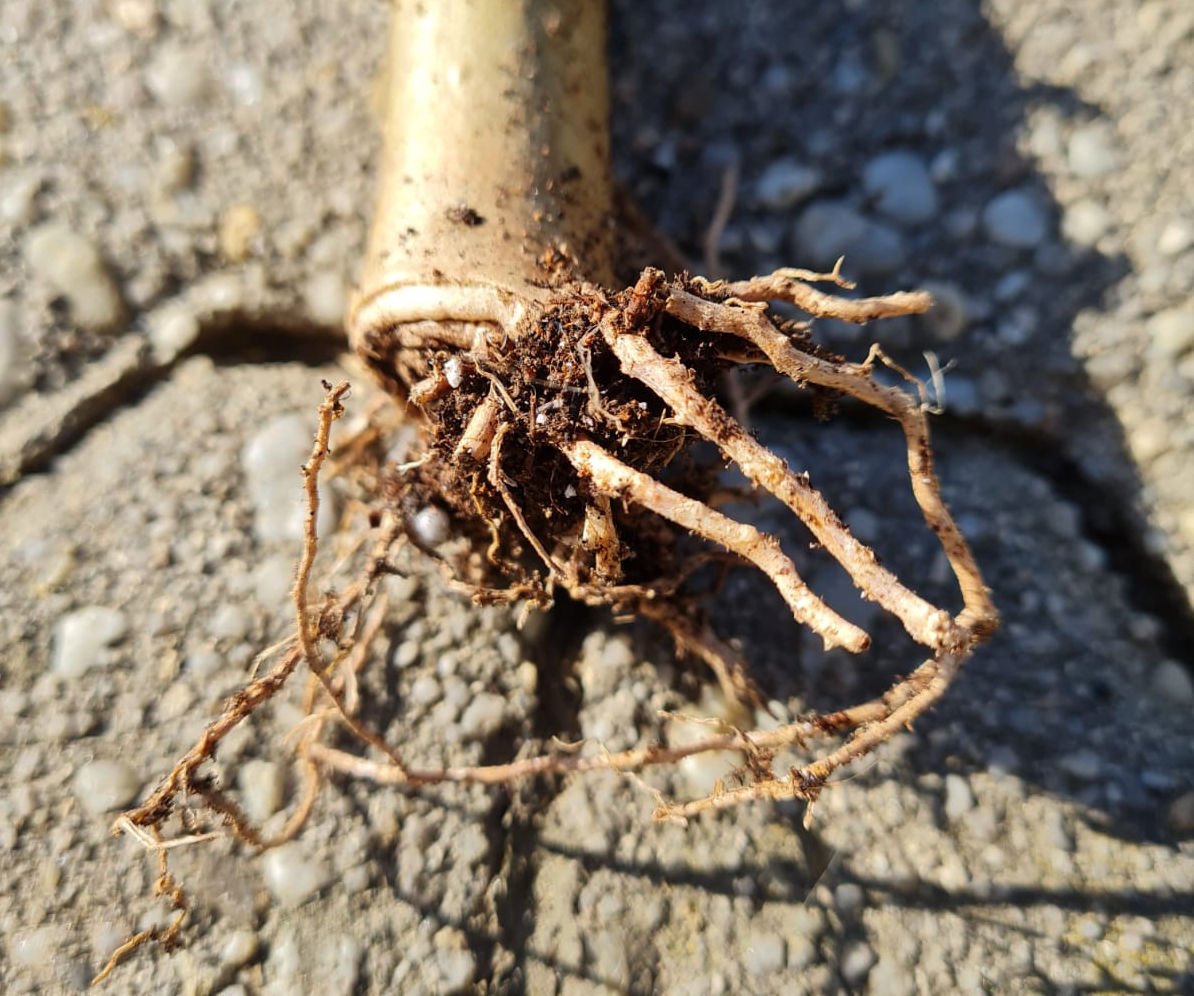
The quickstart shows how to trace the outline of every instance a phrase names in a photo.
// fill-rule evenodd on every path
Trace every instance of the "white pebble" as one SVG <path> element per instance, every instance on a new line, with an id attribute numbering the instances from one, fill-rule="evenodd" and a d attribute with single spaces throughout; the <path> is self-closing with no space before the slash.
<path id="1" fill-rule="evenodd" d="M 927 221 L 937 213 L 938 205 L 936 191 L 928 170 L 921 157 L 909 151 L 897 150 L 880 154 L 867 163 L 863 173 L 863 186 L 868 196 L 874 199 L 876 210 L 903 225 L 914 225 Z"/>
<path id="2" fill-rule="evenodd" d="M 0 299 L 0 406 L 4 405 L 20 393 L 27 385 L 32 373 L 28 359 L 28 351 L 21 337 L 19 329 L 19 315 L 16 303 L 8 299 Z"/>
<path id="3" fill-rule="evenodd" d="M 1047 233 L 1046 218 L 1035 196 L 1030 191 L 1017 189 L 1004 192 L 991 200 L 983 211 L 983 224 L 989 238 L 997 244 L 1014 249 L 1030 249 L 1040 245 Z"/>
<path id="4" fill-rule="evenodd" d="M 238 930 L 229 935 L 221 947 L 219 958 L 222 966 L 233 969 L 237 969 L 247 964 L 256 957 L 258 950 L 258 943 L 256 934 L 249 930 Z"/>
<path id="5" fill-rule="evenodd" d="M 877 956 L 874 952 L 865 942 L 857 941 L 848 944 L 842 955 L 840 963 L 840 970 L 845 981 L 852 986 L 858 986 L 867 976 L 878 960 Z"/>
<path id="6" fill-rule="evenodd" d="M 1076 245 L 1087 248 L 1094 246 L 1107 231 L 1110 224 L 1110 215 L 1103 205 L 1091 199 L 1084 199 L 1077 202 L 1067 209 L 1062 219 L 1062 233 L 1068 240 Z"/>
<path id="7" fill-rule="evenodd" d="M 770 164 L 755 184 L 755 199 L 763 207 L 773 210 L 782 210 L 796 206 L 814 194 L 822 183 L 822 174 L 816 169 L 805 165 L 793 159 L 781 159 Z"/>
<path id="8" fill-rule="evenodd" d="M 196 104 L 204 98 L 210 89 L 206 53 L 198 49 L 189 49 L 176 45 L 162 46 L 146 68 L 145 80 L 148 90 L 163 106 L 178 107 Z"/>
<path id="9" fill-rule="evenodd" d="M 1084 125 L 1076 129 L 1071 136 L 1067 148 L 1067 159 L 1070 170 L 1076 176 L 1087 179 L 1097 178 L 1113 172 L 1118 167 L 1119 157 L 1112 129 L 1108 123 L 1100 121 Z"/>
<path id="10" fill-rule="evenodd" d="M 1194 684 L 1189 669 L 1175 660 L 1165 660 L 1159 664 L 1153 673 L 1151 681 L 1152 688 L 1159 698 L 1174 706 L 1188 706 L 1194 703 Z"/>
<path id="11" fill-rule="evenodd" d="M 156 362 L 163 364 L 170 363 L 197 340 L 200 332 L 200 325 L 197 317 L 191 309 L 183 305 L 172 305 L 154 315 L 149 322 L 149 337 Z"/>
<path id="12" fill-rule="evenodd" d="M 331 881 L 331 874 L 325 862 L 307 855 L 298 843 L 289 843 L 268 851 L 263 859 L 263 871 L 266 887 L 283 909 L 292 909 L 300 906 L 321 891 Z"/>
<path id="13" fill-rule="evenodd" d="M 250 620 L 247 613 L 241 606 L 231 603 L 225 603 L 217 608 L 209 620 L 207 628 L 209 634 L 213 639 L 234 642 L 239 642 L 247 636 L 250 626 Z"/>
<path id="14" fill-rule="evenodd" d="M 316 273 L 309 278 L 304 287 L 304 299 L 309 316 L 316 324 L 339 327 L 343 322 L 347 307 L 347 291 L 343 277 L 337 272 L 324 270 Z"/>
<path id="15" fill-rule="evenodd" d="M 417 511 L 411 522 L 411 527 L 417 539 L 427 547 L 435 547 L 449 539 L 451 525 L 449 517 L 445 511 L 434 505 L 427 505 Z"/>
<path id="16" fill-rule="evenodd" d="M 7 945 L 13 964 L 29 969 L 46 968 L 53 964 L 61 949 L 62 943 L 61 929 L 53 923 L 35 928 L 17 931 L 10 939 Z"/>
<path id="17" fill-rule="evenodd" d="M 503 697 L 494 693 L 482 692 L 473 696 L 460 719 L 461 732 L 466 739 L 480 740 L 492 735 L 501 727 L 505 713 L 505 701 Z"/>
<path id="18" fill-rule="evenodd" d="M 1158 239 L 1157 248 L 1162 255 L 1170 257 L 1179 255 L 1184 252 L 1194 244 L 1194 225 L 1182 219 L 1175 219 L 1168 222 L 1162 230 Z"/>
<path id="19" fill-rule="evenodd" d="M 125 615 L 117 610 L 102 606 L 87 606 L 61 617 L 55 628 L 51 661 L 51 672 L 68 679 L 79 678 L 99 662 L 104 649 L 114 644 L 124 637 L 128 628 Z"/>
<path id="20" fill-rule="evenodd" d="M 88 812 L 96 815 L 125 807 L 135 800 L 141 786 L 141 779 L 131 767 L 123 762 L 111 760 L 96 760 L 85 764 L 76 771 L 72 781 L 74 794 Z"/>
<path id="21" fill-rule="evenodd" d="M 948 774 L 945 778 L 945 793 L 944 810 L 946 817 L 952 821 L 956 820 L 974 807 L 975 801 L 969 782 L 962 776 L 955 774 Z"/>
<path id="22" fill-rule="evenodd" d="M 47 222 L 30 232 L 25 245 L 26 259 L 35 276 L 47 283 L 68 302 L 73 320 L 82 327 L 95 330 L 109 330 L 121 323 L 124 317 L 124 307 L 118 290 L 107 269 L 95 244 L 87 238 L 56 222 Z"/>
<path id="23" fill-rule="evenodd" d="M 444 927 L 435 934 L 434 941 L 435 949 L 426 965 L 427 972 L 431 977 L 433 991 L 447 994 L 463 992 L 473 983 L 476 973 L 476 961 L 462 932 L 452 927 Z"/>
<path id="24" fill-rule="evenodd" d="M 786 956 L 783 943 L 783 937 L 768 930 L 755 930 L 746 940 L 746 971 L 755 976 L 773 976 L 782 969 Z"/>
<path id="25" fill-rule="evenodd" d="M 254 510 L 254 532 L 259 541 L 265 543 L 281 542 L 291 544 L 302 540 L 306 513 L 301 470 L 310 453 L 315 426 L 313 420 L 298 414 L 277 416 L 260 429 L 244 447 L 241 458 L 248 491 Z M 336 524 L 336 513 L 325 489 L 321 494 L 317 528 L 319 536 L 327 536 Z"/>
<path id="26" fill-rule="evenodd" d="M 250 819 L 259 824 L 264 822 L 281 808 L 284 800 L 285 777 L 283 768 L 278 763 L 257 759 L 253 759 L 243 763 L 238 772 L 237 779 L 241 794 L 242 805 Z"/>
<path id="27" fill-rule="evenodd" d="M 1163 359 L 1176 359 L 1194 347 L 1194 306 L 1181 306 L 1159 312 L 1152 316 L 1147 326 L 1152 352 Z"/>
<path id="28" fill-rule="evenodd" d="M 37 213 L 36 197 L 42 186 L 42 177 L 32 173 L 18 173 L 5 177 L 0 183 L 0 223 L 16 228 L 31 224 Z"/>
<path id="29" fill-rule="evenodd" d="M 445 362 L 443 370 L 445 378 L 452 389 L 458 388 L 462 382 L 463 376 L 463 367 L 461 359 L 456 356 L 452 356 Z"/>

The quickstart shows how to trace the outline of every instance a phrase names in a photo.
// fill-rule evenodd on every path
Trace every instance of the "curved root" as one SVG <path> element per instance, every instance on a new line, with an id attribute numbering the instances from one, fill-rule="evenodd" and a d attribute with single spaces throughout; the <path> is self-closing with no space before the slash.
<path id="1" fill-rule="evenodd" d="M 848 286 L 836 269 L 827 275 L 789 269 L 735 284 L 683 278 L 667 282 L 658 271 L 646 270 L 633 288 L 613 297 L 589 285 L 567 286 L 543 306 L 431 288 L 413 289 L 402 301 L 420 305 L 408 315 L 380 300 L 369 305 L 377 326 L 357 340 L 386 383 L 420 406 L 427 429 L 424 454 L 378 476 L 379 528 L 372 553 L 356 581 L 312 612 L 305 598 L 316 548 L 317 478 L 347 385 L 328 387 L 310 460 L 303 468 L 308 507 L 305 545 L 294 590 L 296 632 L 276 665 L 237 694 L 143 805 L 120 816 L 113 832 L 131 832 L 159 854 L 162 886 L 185 913 L 185 897 L 164 866 L 168 846 L 203 839 L 188 816 L 182 838 L 164 842 L 161 830 L 184 797 L 196 797 L 242 841 L 262 849 L 297 833 L 329 771 L 406 789 L 446 782 L 504 783 L 531 776 L 603 770 L 633 772 L 709 751 L 741 751 L 746 759 L 741 783 L 683 803 L 660 799 L 655 818 L 673 821 L 759 799 L 805 799 L 810 807 L 834 773 L 914 721 L 943 695 L 976 644 L 992 633 L 998 618 L 971 552 L 945 506 L 934 470 L 923 399 L 875 380 L 874 363 L 891 363 L 876 347 L 863 364 L 847 363 L 815 347 L 801 326 L 772 319 L 765 302 L 784 299 L 810 313 L 859 322 L 922 311 L 932 302 L 922 293 L 850 301 L 813 288 L 812 281 Z M 871 638 L 831 609 L 806 585 L 775 537 L 717 511 L 716 475 L 692 471 L 664 483 L 658 475 L 697 438 L 710 441 L 758 486 L 782 501 L 853 580 L 864 596 L 884 606 L 932 655 L 879 699 L 771 729 L 747 731 L 726 726 L 684 745 L 651 744 L 619 753 L 568 750 L 487 766 L 419 768 L 357 718 L 358 680 L 371 640 L 384 624 L 384 605 L 369 609 L 396 546 L 408 540 L 425 550 L 413 526 L 413 512 L 432 500 L 448 507 L 460 529 L 476 540 L 474 553 L 446 564 L 478 601 L 549 600 L 556 586 L 584 601 L 650 617 L 672 633 L 678 648 L 708 663 L 729 699 L 761 704 L 743 664 L 681 598 L 687 578 L 710 554 L 680 560 L 675 547 L 683 536 L 699 537 L 767 575 L 795 619 L 820 634 L 826 646 L 863 651 Z M 926 601 L 897 578 L 850 532 L 812 483 L 752 437 L 712 396 L 721 375 L 741 362 L 763 363 L 799 383 L 849 395 L 897 419 L 904 431 L 913 494 L 953 568 L 965 606 L 955 617 Z M 202 768 L 231 729 L 279 691 L 302 663 L 312 674 L 296 748 L 307 778 L 305 796 L 277 839 L 265 840 Z M 771 769 L 775 752 L 823 738 L 845 738 L 811 762 L 779 774 Z M 327 746 L 323 734 L 337 722 L 383 757 L 379 761 Z M 174 940 L 182 914 L 158 939 Z M 133 948 L 153 934 L 138 935 L 112 959 Z M 337 648 L 330 661 L 319 650 L 329 639 Z M 446 324 L 408 321 L 432 313 Z"/>

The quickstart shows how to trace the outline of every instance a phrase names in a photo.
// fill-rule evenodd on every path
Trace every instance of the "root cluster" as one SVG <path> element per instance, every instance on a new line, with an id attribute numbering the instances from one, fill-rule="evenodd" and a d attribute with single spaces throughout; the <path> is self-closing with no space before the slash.
<path id="1" fill-rule="evenodd" d="M 544 302 L 458 321 L 376 324 L 357 349 L 423 422 L 422 450 L 408 463 L 383 467 L 376 476 L 374 547 L 357 581 L 314 608 L 305 596 L 316 549 L 317 478 L 347 385 L 328 388 L 312 455 L 303 471 L 308 500 L 307 536 L 294 593 L 296 629 L 272 667 L 229 700 L 222 713 L 143 805 L 121 816 L 113 829 L 134 834 L 162 856 L 159 890 L 172 895 L 181 915 L 168 929 L 140 934 L 117 955 L 150 938 L 175 941 L 186 900 L 164 864 L 168 847 L 200 837 L 198 813 L 214 814 L 240 839 L 255 847 L 269 847 L 291 837 L 305 819 L 323 778 L 329 771 L 408 789 L 441 782 L 504 783 L 534 775 L 608 769 L 630 773 L 708 751 L 739 751 L 744 761 L 736 784 L 711 786 L 708 796 L 688 801 L 657 800 L 656 819 L 679 820 L 756 799 L 804 799 L 811 805 L 834 773 L 911 723 L 941 697 L 974 647 L 992 633 L 998 618 L 969 548 L 945 506 L 933 465 L 923 391 L 875 347 L 863 363 L 846 362 L 813 344 L 806 324 L 777 319 L 767 303 L 783 300 L 809 314 L 859 323 L 926 310 L 928 295 L 909 293 L 859 300 L 823 293 L 814 283 L 846 285 L 839 275 L 787 270 L 741 282 L 713 282 L 646 270 L 632 287 L 616 295 L 582 283 L 562 286 Z M 679 649 L 704 661 L 733 701 L 760 704 L 745 665 L 713 631 L 688 586 L 691 577 L 713 558 L 753 565 L 770 579 L 795 619 L 817 632 L 827 647 L 864 651 L 871 638 L 811 591 L 776 538 L 717 510 L 718 475 L 687 457 L 700 440 L 712 445 L 758 488 L 787 505 L 817 544 L 846 570 L 864 597 L 882 605 L 927 652 L 924 660 L 878 699 L 764 731 L 713 725 L 705 737 L 679 747 L 657 742 L 619 753 L 563 750 L 489 766 L 425 769 L 358 719 L 358 681 L 370 640 L 386 621 L 377 581 L 393 569 L 395 548 L 409 542 L 438 558 L 478 602 L 548 603 L 559 589 L 580 600 L 651 618 L 670 631 Z M 961 590 L 963 609 L 955 615 L 926 601 L 880 563 L 873 551 L 853 536 L 811 481 L 757 441 L 717 397 L 724 373 L 745 365 L 768 367 L 828 400 L 845 394 L 898 421 L 905 438 L 911 486 L 929 529 L 938 537 Z M 309 672 L 308 721 L 300 729 L 296 748 L 307 775 L 307 792 L 279 838 L 266 841 L 204 769 L 224 735 L 282 688 L 300 665 Z M 471 543 L 445 554 L 420 533 L 416 514 L 431 503 L 442 508 Z M 830 742 L 811 762 L 780 772 L 771 763 L 780 749 Z M 337 724 L 352 730 L 363 748 L 354 754 L 325 744 L 325 732 Z M 878 363 L 906 376 L 914 391 L 889 386 L 874 376 Z M 166 823 L 182 814 L 185 837 L 167 840 Z"/>

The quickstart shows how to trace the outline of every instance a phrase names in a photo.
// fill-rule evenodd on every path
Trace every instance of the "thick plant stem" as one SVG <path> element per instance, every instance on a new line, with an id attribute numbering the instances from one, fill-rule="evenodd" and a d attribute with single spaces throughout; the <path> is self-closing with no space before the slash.
<path id="1" fill-rule="evenodd" d="M 360 286 L 349 316 L 350 341 L 358 349 L 373 331 L 419 321 L 495 321 L 512 328 L 528 302 L 544 300 L 562 279 L 611 284 L 613 239 L 608 119 L 608 73 L 605 55 L 605 4 L 599 0 L 395 0 L 391 21 L 380 195 Z"/>

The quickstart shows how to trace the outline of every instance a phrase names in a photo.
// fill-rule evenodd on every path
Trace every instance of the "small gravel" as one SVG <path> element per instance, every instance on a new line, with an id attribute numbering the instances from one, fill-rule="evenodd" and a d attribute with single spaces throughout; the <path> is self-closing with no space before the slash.
<path id="1" fill-rule="evenodd" d="M 57 222 L 47 222 L 29 233 L 25 245 L 26 260 L 35 277 L 43 281 L 67 301 L 73 319 L 81 327 L 98 331 L 111 331 L 124 322 L 125 312 L 119 291 L 96 245 L 86 237 Z"/>
<path id="2" fill-rule="evenodd" d="M 104 606 L 86 606 L 60 618 L 55 628 L 50 671 L 64 678 L 71 679 L 79 678 L 102 662 L 105 649 L 122 640 L 128 631 L 128 621 L 123 612 Z"/>
<path id="3" fill-rule="evenodd" d="M 990 201 L 983 212 L 982 219 L 984 228 L 989 238 L 997 244 L 1013 249 L 1034 249 L 1044 241 L 1048 231 L 1047 219 L 1035 194 L 1025 190 L 1010 190 L 999 195 Z"/>
<path id="4" fill-rule="evenodd" d="M 1174 707 L 1187 707 L 1194 704 L 1194 680 L 1191 676 L 1189 668 L 1174 660 L 1167 660 L 1160 663 L 1153 673 L 1151 680 L 1152 689 L 1161 700 Z"/>
<path id="5" fill-rule="evenodd" d="M 1067 160 L 1070 170 L 1075 176 L 1085 179 L 1090 179 L 1102 177 L 1116 170 L 1119 165 L 1120 157 L 1116 147 L 1113 130 L 1108 122 L 1098 121 L 1078 127 L 1071 135 L 1067 147 Z"/>
<path id="6" fill-rule="evenodd" d="M 800 204 L 816 193 L 823 181 L 820 171 L 792 159 L 781 159 L 770 164 L 756 182 L 754 190 L 756 201 L 764 208 L 775 211 L 787 210 Z"/>
<path id="7" fill-rule="evenodd" d="M 863 170 L 863 187 L 868 197 L 872 198 L 877 211 L 901 225 L 912 226 L 925 222 L 938 213 L 938 197 L 928 169 L 920 155 L 910 151 L 898 150 L 881 154 L 868 162 Z"/>
<path id="8" fill-rule="evenodd" d="M 1173 360 L 1179 358 L 1194 348 L 1194 306 L 1183 305 L 1158 312 L 1150 318 L 1147 327 L 1151 353 L 1164 360 Z"/>
<path id="9" fill-rule="evenodd" d="M 293 544 L 302 540 L 306 511 L 301 470 L 309 455 L 316 426 L 313 418 L 296 414 L 277 416 L 256 432 L 242 450 L 241 461 L 247 487 L 254 509 L 254 532 L 259 542 Z M 326 489 L 321 496 L 317 526 L 319 535 L 327 535 L 336 525 L 336 511 Z"/>
<path id="10" fill-rule="evenodd" d="M 143 780 L 129 764 L 115 760 L 95 760 L 82 765 L 71 780 L 75 796 L 89 813 L 96 815 L 123 808 L 135 801 Z"/>
<path id="11" fill-rule="evenodd" d="M 762 976 L 774 975 L 784 966 L 786 959 L 785 940 L 780 935 L 770 931 L 752 930 L 745 939 L 745 958 L 747 971 L 753 975 Z"/>
<path id="12" fill-rule="evenodd" d="M 481 692 L 472 697 L 460 718 L 460 727 L 462 735 L 468 740 L 482 740 L 495 734 L 504 721 L 506 702 L 504 697 L 493 693 Z"/>
<path id="13" fill-rule="evenodd" d="M 427 964 L 428 981 L 434 991 L 446 995 L 464 992 L 474 980 L 477 969 L 475 957 L 469 949 L 465 935 L 457 928 L 445 927 L 436 933 L 434 940 L 434 950 Z"/>
<path id="14" fill-rule="evenodd" d="M 1111 221 L 1110 213 L 1101 203 L 1092 199 L 1084 199 L 1077 202 L 1063 213 L 1061 229 L 1063 236 L 1072 243 L 1082 247 L 1093 247 L 1106 233 Z"/>
<path id="15" fill-rule="evenodd" d="M 975 803 L 974 796 L 969 783 L 964 777 L 952 773 L 945 776 L 945 792 L 944 811 L 947 818 L 951 820 L 957 820 L 973 809 Z"/>
<path id="16" fill-rule="evenodd" d="M 0 408 L 19 394 L 26 386 L 33 372 L 28 360 L 28 350 L 20 335 L 19 325 L 20 313 L 15 303 L 6 299 L 0 299 Z"/>
<path id="17" fill-rule="evenodd" d="M 839 257 L 846 256 L 846 269 L 867 276 L 880 276 L 892 273 L 903 265 L 906 253 L 904 240 L 897 231 L 887 226 L 867 219 L 847 203 L 838 201 L 820 201 L 809 206 L 801 215 L 796 225 L 794 236 L 800 258 L 807 260 L 810 265 L 826 270 L 832 267 Z"/>
<path id="18" fill-rule="evenodd" d="M 860 986 L 879 959 L 871 947 L 865 942 L 857 941 L 848 943 L 842 954 L 840 964 L 840 971 L 847 984 L 854 986 Z"/>
<path id="19" fill-rule="evenodd" d="M 241 803 L 250 819 L 259 824 L 265 821 L 283 806 L 285 791 L 285 770 L 279 763 L 252 758 L 241 765 L 236 776 L 241 793 Z"/>
<path id="20" fill-rule="evenodd" d="M 331 869 L 323 859 L 310 855 L 301 843 L 293 842 L 267 851 L 262 860 L 262 871 L 266 887 L 283 909 L 295 909 L 319 893 L 332 879 Z"/>

